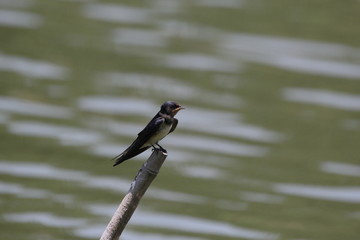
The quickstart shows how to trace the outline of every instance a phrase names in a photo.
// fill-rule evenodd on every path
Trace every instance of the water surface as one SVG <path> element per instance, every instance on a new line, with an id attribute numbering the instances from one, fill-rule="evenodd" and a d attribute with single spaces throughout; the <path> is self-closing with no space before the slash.
<path id="1" fill-rule="evenodd" d="M 214 0 L 181 1 L 154 0 L 146 2 L 86 1 L 2 0 L 0 4 L 0 130 L 1 134 L 0 155 L 0 239 L 98 239 L 131 183 L 140 166 L 152 154 L 149 150 L 113 169 L 111 159 L 126 148 L 167 99 L 177 101 L 187 109 L 178 113 L 179 125 L 175 131 L 160 143 L 170 153 L 157 178 L 149 189 L 123 234 L 124 240 L 143 239 L 197 240 L 236 239 L 294 239 L 322 240 L 357 239 L 359 235 L 359 208 L 360 72 L 360 37 L 358 29 L 359 3 L 355 1 L 345 3 L 333 1 L 324 5 L 309 1 L 272 1 Z"/>

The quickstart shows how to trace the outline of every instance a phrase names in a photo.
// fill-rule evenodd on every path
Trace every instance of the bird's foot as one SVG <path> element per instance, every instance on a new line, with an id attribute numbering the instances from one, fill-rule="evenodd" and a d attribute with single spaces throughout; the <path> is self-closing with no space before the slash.
<path id="1" fill-rule="evenodd" d="M 162 146 L 157 143 L 156 144 L 163 153 L 167 153 L 167 150 L 162 147 Z"/>

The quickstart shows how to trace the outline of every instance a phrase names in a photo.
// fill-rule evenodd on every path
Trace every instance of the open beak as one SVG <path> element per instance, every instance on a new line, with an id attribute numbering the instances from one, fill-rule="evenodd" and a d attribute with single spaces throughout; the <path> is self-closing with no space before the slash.
<path id="1" fill-rule="evenodd" d="M 173 110 L 173 113 L 176 113 L 182 109 L 186 109 L 185 108 L 180 106 L 176 108 Z"/>

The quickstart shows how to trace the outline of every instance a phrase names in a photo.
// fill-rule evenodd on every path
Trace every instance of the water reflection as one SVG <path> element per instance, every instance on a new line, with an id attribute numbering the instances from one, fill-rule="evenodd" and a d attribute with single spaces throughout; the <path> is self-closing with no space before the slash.
<path id="1" fill-rule="evenodd" d="M 114 31 L 113 37 L 116 44 L 124 45 L 149 47 L 164 47 L 166 44 L 165 39 L 161 36 L 159 32 L 153 30 L 149 30 L 141 29 L 143 30 L 121 28 Z"/>
<path id="2" fill-rule="evenodd" d="M 224 0 L 220 1 L 216 0 L 198 0 L 194 2 L 196 3 L 194 4 L 205 7 L 222 8 L 228 8 L 232 9 L 235 8 L 239 8 L 243 6 L 245 4 L 246 0 Z"/>
<path id="3" fill-rule="evenodd" d="M 68 108 L 34 101 L 16 98 L 10 97 L 4 97 L 0 96 L 0 110 L 4 111 L 8 113 L 13 113 L 33 116 L 37 116 L 53 118 L 68 118 L 72 115 L 72 111 Z"/>
<path id="4" fill-rule="evenodd" d="M 216 168 L 206 167 L 202 167 L 190 166 L 192 167 L 187 167 L 183 168 L 181 172 L 185 175 L 190 177 L 197 178 L 203 178 L 214 179 L 227 176 L 225 175 L 227 174 L 223 171 Z"/>
<path id="5" fill-rule="evenodd" d="M 64 194 L 55 194 L 48 190 L 33 188 L 26 187 L 20 184 L 4 182 L 0 182 L 0 194 L 3 195 L 11 195 L 15 196 L 19 198 L 34 199 L 44 199 L 54 201 L 54 202 L 58 202 L 63 204 L 74 203 L 74 198 L 72 195 Z"/>
<path id="6" fill-rule="evenodd" d="M 276 234 L 268 233 L 262 231 L 234 226 L 225 222 L 215 221 L 176 214 L 159 213 L 143 211 L 140 210 L 135 212 L 129 223 L 130 224 L 138 226 L 144 226 L 152 228 L 161 228 L 172 229 L 177 231 L 192 232 L 192 233 L 216 235 L 225 237 L 229 237 L 251 239 L 277 239 L 278 237 Z M 99 205 L 92 205 L 94 206 L 89 206 L 91 211 L 98 214 L 111 216 L 115 210 L 113 206 Z"/>
<path id="7" fill-rule="evenodd" d="M 171 234 L 171 237 L 170 235 L 160 234 L 154 234 L 149 232 L 145 233 L 136 232 L 128 230 L 127 230 L 121 235 L 121 239 L 126 240 L 136 240 L 140 239 L 155 240 L 207 240 L 204 238 L 200 238 L 184 236 L 177 235 Z M 74 231 L 75 235 L 80 237 L 92 239 L 98 238 L 102 234 L 104 230 L 104 226 L 102 225 L 93 225 L 89 226 L 77 229 Z"/>
<path id="8" fill-rule="evenodd" d="M 357 36 L 345 37 L 353 26 L 323 18 L 334 32 L 327 32 L 323 35 L 313 32 L 311 12 L 304 5 L 305 15 L 282 11 L 287 7 L 293 11 L 293 6 L 282 4 L 280 9 L 266 2 L 235 0 L 202 0 L 190 1 L 168 0 L 153 0 L 146 3 L 113 4 L 91 0 L 46 1 L 42 4 L 32 0 L 1 0 L 0 26 L 3 31 L 0 58 L 1 89 L 0 104 L 0 119 L 3 144 L 2 153 L 7 161 L 0 161 L 2 220 L 6 224 L 16 223 L 19 230 L 10 234 L 26 232 L 30 222 L 37 222 L 43 231 L 50 231 L 53 238 L 64 238 L 60 231 L 67 229 L 78 238 L 98 238 L 116 207 L 99 202 L 98 192 L 118 196 L 127 192 L 132 180 L 108 174 L 120 174 L 128 168 L 112 169 L 110 159 L 123 150 L 156 112 L 163 99 L 177 100 L 187 108 L 179 117 L 179 128 L 162 142 L 172 155 L 165 167 L 165 181 L 161 181 L 146 194 L 148 199 L 133 220 L 134 230 L 124 233 L 124 239 L 165 239 L 182 240 L 221 239 L 276 239 L 278 235 L 266 232 L 284 233 L 283 239 L 356 239 L 357 228 L 350 229 L 359 218 L 359 212 L 355 210 L 330 219 L 337 227 L 323 230 L 328 221 L 316 221 L 328 210 L 332 210 L 335 203 L 339 211 L 360 202 L 358 180 L 360 170 L 357 164 L 344 163 L 334 154 L 331 162 L 321 158 L 323 150 L 328 155 L 337 150 L 330 147 L 342 142 L 344 146 L 344 158 L 352 158 L 357 151 L 344 141 L 354 140 L 360 126 L 356 115 L 360 108 L 359 95 L 354 94 L 360 75 L 360 50 L 354 41 Z M 74 171 L 79 162 L 63 161 L 53 165 L 41 163 L 47 159 L 39 159 L 45 138 L 50 140 L 46 144 L 69 156 L 69 146 L 86 161 L 89 154 L 98 156 L 99 162 L 105 160 L 102 171 L 89 164 Z M 314 126 L 327 124 L 326 129 L 333 130 L 319 147 L 314 143 L 317 155 L 310 150 L 302 161 L 286 164 L 281 160 L 284 155 L 302 155 L 303 142 L 313 140 L 308 123 Z M 307 124 L 293 118 L 294 102 L 326 107 L 329 112 L 327 121 L 317 122 L 309 118 Z M 319 179 L 331 179 L 328 184 L 311 179 L 312 175 L 306 175 L 308 185 L 302 184 L 303 172 L 293 170 L 303 164 L 311 168 L 315 157 L 322 163 L 314 171 L 321 170 Z M 312 209 L 315 218 L 309 220 L 298 206 L 321 200 L 322 208 Z M 295 34 L 300 38 L 290 38 L 290 33 L 280 29 L 294 29 L 294 18 L 297 26 L 306 21 L 306 32 L 317 36 L 303 34 L 301 27 Z M 192 215 L 173 214 L 169 209 L 183 208 Z M 275 14 L 277 9 L 291 17 L 285 19 L 275 15 L 268 21 L 269 14 Z M 150 150 L 133 160 L 139 165 L 150 154 Z M 34 210 L 31 201 L 49 203 Z M 21 205 L 25 212 L 12 212 L 10 207 Z M 71 217 L 62 217 L 64 208 L 73 210 Z M 243 228 L 234 223 L 242 216 L 241 223 L 254 229 Z M 295 175 L 289 177 L 285 172 L 290 164 Z M 344 118 L 334 121 L 330 116 L 338 116 L 338 110 Z M 215 183 L 210 192 L 198 190 L 208 188 L 210 183 Z M 234 31 L 239 29 L 247 29 L 255 34 Z M 119 200 L 110 197 L 103 200 L 114 203 Z M 86 212 L 86 220 L 81 218 L 79 210 Z M 340 224 L 348 221 L 350 226 L 342 229 Z M 328 42 L 305 40 L 326 38 Z M 63 104 L 51 104 L 54 99 L 58 102 L 67 99 Z M 298 183 L 287 183 L 284 177 L 294 180 Z M 323 13 L 335 11 L 330 5 Z M 271 117 L 262 117 L 269 108 Z M 19 143 L 27 146 L 19 153 Z M 314 86 L 314 75 L 321 76 Z M 285 131 L 295 133 L 288 139 Z M 300 232 L 299 227 L 308 229 L 307 233 Z M 292 209 L 280 213 L 276 209 Z M 2 229 L 5 235 L 12 230 Z M 300 74 L 310 77 L 299 79 Z M 346 19 L 356 19 L 349 14 Z M 340 138 L 331 138 L 333 133 Z M 169 236 L 170 231 L 178 234 Z"/>
<path id="9" fill-rule="evenodd" d="M 291 184 L 276 184 L 272 186 L 275 192 L 286 194 L 304 197 L 319 199 L 334 201 L 345 202 L 356 203 L 360 203 L 360 187 L 343 187 L 315 186 L 311 185 Z"/>
<path id="10" fill-rule="evenodd" d="M 0 71 L 7 71 L 14 72 L 26 77 L 35 78 L 41 78 L 58 80 L 62 80 L 66 78 L 69 72 L 67 68 L 60 66 L 54 64 L 49 62 L 36 60 L 24 57 L 11 55 L 7 55 L 0 53 Z M 1 11 L 0 15 L 1 16 Z"/>
<path id="11" fill-rule="evenodd" d="M 43 18 L 37 14 L 22 11 L 14 10 L 8 10 L 0 9 L 0 26 L 14 27 L 21 28 L 28 28 L 32 29 L 40 27 L 43 23 Z"/>
<path id="12" fill-rule="evenodd" d="M 284 199 L 284 197 L 282 196 L 270 194 L 268 194 L 257 192 L 247 192 L 244 191 L 240 192 L 240 198 L 244 200 L 245 201 L 256 202 L 274 204 L 279 204 L 283 203 Z"/>
<path id="13" fill-rule="evenodd" d="M 339 162 L 324 162 L 320 165 L 320 169 L 325 172 L 330 173 L 348 176 L 351 176 L 360 177 L 360 167 L 359 165 L 343 163 Z"/>
<path id="14" fill-rule="evenodd" d="M 348 47 L 344 45 L 302 40 L 286 38 L 264 36 L 260 35 L 242 34 L 223 34 L 223 40 L 218 48 L 225 54 L 234 57 L 244 61 L 259 63 L 277 67 L 287 70 L 305 73 L 346 78 L 351 79 L 360 79 L 360 65 L 337 60 L 334 59 L 350 57 L 360 58 L 360 49 Z M 324 60 L 324 57 L 329 58 L 335 58 L 332 60 Z"/>
<path id="15" fill-rule="evenodd" d="M 78 107 L 82 110 L 90 111 L 94 112 L 112 114 L 126 114 L 139 115 L 143 116 L 144 114 L 148 116 L 150 114 L 154 113 L 155 106 L 152 102 L 145 99 L 126 98 L 107 96 L 86 96 L 88 97 L 83 97 L 78 100 Z"/>
<path id="16" fill-rule="evenodd" d="M 1 0 L 0 2 L 0 6 L 3 7 L 21 8 L 29 7 L 30 6 L 34 4 L 34 1 L 32 0 Z"/>
<path id="17" fill-rule="evenodd" d="M 56 180 L 71 181 L 85 187 L 98 189 L 109 190 L 113 192 L 121 192 L 125 193 L 130 189 L 131 181 L 117 177 L 97 176 L 92 175 L 84 171 L 79 171 L 57 168 L 47 164 L 19 162 L 14 163 L 5 161 L 0 161 L 0 174 L 21 177 L 43 179 L 51 179 Z M 207 198 L 200 196 L 162 189 L 152 188 L 152 191 L 147 194 L 148 197 L 158 199 L 170 201 L 185 202 L 196 204 L 203 203 Z M 18 192 L 17 187 L 13 186 L 12 190 L 5 190 L 10 188 L 4 188 L 7 186 L 3 184 L 3 191 Z"/>
<path id="18" fill-rule="evenodd" d="M 151 12 L 145 9 L 132 7 L 118 4 L 95 4 L 86 4 L 83 10 L 84 14 L 88 17 L 94 19 L 106 21 L 124 23 L 146 23 L 150 20 Z"/>
<path id="19" fill-rule="evenodd" d="M 220 141 L 216 138 L 204 137 L 194 137 L 193 135 L 177 134 L 176 136 L 172 136 L 167 138 L 167 144 L 178 147 L 196 150 L 201 150 L 207 152 L 212 152 L 216 154 L 222 153 L 223 154 L 231 154 L 237 156 L 241 156 L 260 157 L 266 155 L 268 151 L 268 148 L 254 145 L 238 143 L 224 140 Z"/>
<path id="20" fill-rule="evenodd" d="M 360 111 L 360 95 L 351 94 L 335 92 L 331 91 L 310 89 L 298 88 L 287 88 L 283 90 L 283 95 L 286 100 L 304 103 L 308 103 L 323 106 L 345 110 L 356 111 Z"/>
<path id="21" fill-rule="evenodd" d="M 182 54 L 172 54 L 166 56 L 163 62 L 164 65 L 171 68 L 184 69 L 189 70 L 223 72 L 231 73 L 235 73 L 239 72 L 239 65 L 229 61 L 209 55 L 190 53 L 186 53 Z"/>
<path id="22" fill-rule="evenodd" d="M 266 129 L 262 127 L 254 125 L 244 123 L 239 115 L 232 112 L 220 111 L 210 111 L 203 109 L 192 108 L 186 110 L 182 117 L 182 128 L 187 129 L 193 132 L 210 133 L 215 134 L 221 136 L 228 136 L 247 139 L 255 141 L 264 142 L 278 142 L 283 140 L 284 136 L 280 133 Z"/>
<path id="23" fill-rule="evenodd" d="M 73 127 L 50 124 L 43 122 L 25 121 L 20 122 L 12 122 L 8 125 L 9 127 L 9 131 L 14 134 L 26 136 L 43 137 L 56 139 L 60 141 L 61 145 L 65 145 L 74 146 L 94 144 L 100 142 L 104 138 L 102 134 L 84 129 L 77 128 Z"/>
<path id="24" fill-rule="evenodd" d="M 85 225 L 87 221 L 85 219 L 81 219 L 64 217 L 57 216 L 52 213 L 44 212 L 28 212 L 26 213 L 13 213 L 5 214 L 4 216 L 5 220 L 10 222 L 25 223 L 37 223 L 46 226 L 62 228 L 74 228 Z"/>
<path id="25" fill-rule="evenodd" d="M 116 88 L 120 90 L 126 88 L 131 89 L 144 95 L 149 95 L 150 99 L 152 94 L 159 95 L 170 99 L 187 100 L 185 101 L 194 100 L 202 103 L 211 104 L 211 106 L 217 106 L 229 108 L 229 102 L 232 103 L 230 107 L 238 107 L 243 105 L 243 100 L 238 96 L 227 91 L 221 91 L 221 89 L 226 89 L 233 88 L 237 83 L 237 79 L 232 76 L 217 74 L 216 78 L 219 83 L 219 88 L 215 91 L 195 86 L 183 80 L 159 75 L 144 74 L 131 72 L 105 72 L 98 75 L 96 83 L 97 87 L 103 89 L 112 89 Z M 194 109 L 202 114 L 206 110 L 199 108 L 192 108 L 188 110 Z M 217 111 L 211 110 L 215 112 L 212 117 L 215 117 Z M 214 98 L 214 95 L 219 96 L 218 98 Z"/>

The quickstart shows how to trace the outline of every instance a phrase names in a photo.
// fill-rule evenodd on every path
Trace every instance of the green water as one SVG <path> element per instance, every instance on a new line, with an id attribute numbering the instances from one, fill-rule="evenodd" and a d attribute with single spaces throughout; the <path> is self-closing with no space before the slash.
<path id="1" fill-rule="evenodd" d="M 360 147 L 360 33 L 358 29 L 360 3 L 356 1 L 199 1 L 65 1 L 18 0 L 0 2 L 0 239 L 98 239 L 127 190 L 142 162 L 150 155 L 150 151 L 113 169 L 111 159 L 125 148 L 158 110 L 161 103 L 167 100 L 177 101 L 187 109 L 178 113 L 179 125 L 175 132 L 161 142 L 170 153 L 159 175 L 141 202 L 139 208 L 125 230 L 123 239 L 163 239 L 178 240 L 223 239 L 356 240 L 360 233 Z"/>

